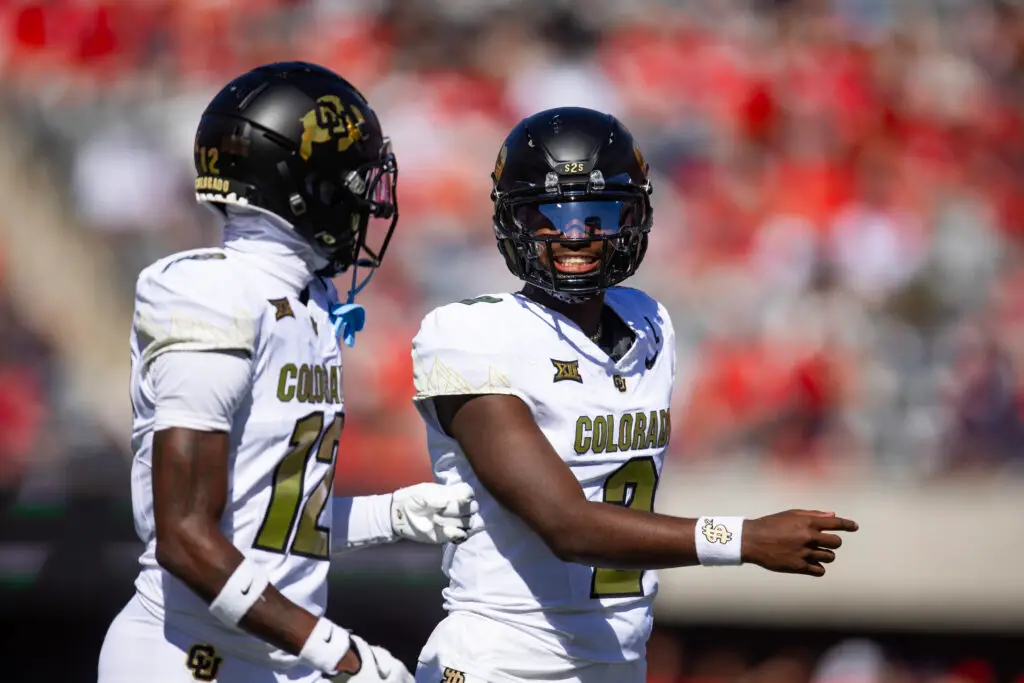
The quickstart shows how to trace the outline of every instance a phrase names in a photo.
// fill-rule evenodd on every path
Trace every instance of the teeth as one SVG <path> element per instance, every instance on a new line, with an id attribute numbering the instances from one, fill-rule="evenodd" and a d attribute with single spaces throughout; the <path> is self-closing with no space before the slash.
<path id="1" fill-rule="evenodd" d="M 596 259 L 589 256 L 562 256 L 557 259 L 558 262 L 565 265 L 583 265 L 593 263 Z"/>

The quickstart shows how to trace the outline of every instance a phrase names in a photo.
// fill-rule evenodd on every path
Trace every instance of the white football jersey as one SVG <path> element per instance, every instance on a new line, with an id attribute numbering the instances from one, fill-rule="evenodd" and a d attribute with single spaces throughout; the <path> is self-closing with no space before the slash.
<path id="1" fill-rule="evenodd" d="M 475 490 L 486 529 L 459 546 L 447 546 L 443 568 L 450 581 L 443 595 L 447 611 L 470 611 L 507 623 L 538 636 L 553 656 L 593 662 L 628 661 L 643 657 L 652 624 L 652 604 L 657 588 L 657 572 L 599 569 L 560 560 L 524 522 L 499 504 L 479 482 L 457 442 L 439 428 L 431 399 L 435 396 L 498 393 L 517 396 L 526 403 L 544 434 L 578 479 L 587 499 L 651 511 L 671 428 L 669 412 L 675 365 L 674 332 L 666 310 L 646 293 L 630 288 L 611 288 L 606 293 L 606 302 L 637 336 L 627 353 L 616 363 L 567 318 L 517 293 L 485 296 L 440 307 L 427 315 L 413 344 L 417 406 L 427 425 L 428 445 L 436 478 L 443 483 L 468 482 Z"/>
<path id="2" fill-rule="evenodd" d="M 330 545 L 331 495 L 337 445 L 344 419 L 340 349 L 326 311 L 338 300 L 332 283 L 315 277 L 309 285 L 306 303 L 293 287 L 250 262 L 251 256 L 225 249 L 206 249 L 180 253 L 151 265 L 141 273 L 137 286 L 131 344 L 131 400 L 133 408 L 132 495 L 136 530 L 146 545 L 135 587 L 144 605 L 165 622 L 237 656 L 277 669 L 293 666 L 297 658 L 212 617 L 205 602 L 157 564 L 151 469 L 155 405 L 145 368 L 161 354 L 178 351 L 231 351 L 251 356 L 251 386 L 231 423 L 229 490 L 220 528 L 230 542 L 267 571 L 274 586 L 292 601 L 318 616 L 326 608 Z"/>

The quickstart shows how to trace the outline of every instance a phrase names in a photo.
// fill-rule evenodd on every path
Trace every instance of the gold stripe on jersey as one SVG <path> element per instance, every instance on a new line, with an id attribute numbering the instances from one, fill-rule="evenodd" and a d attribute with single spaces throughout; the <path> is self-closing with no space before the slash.
<path id="1" fill-rule="evenodd" d="M 669 441 L 671 430 L 671 417 L 668 409 L 647 411 L 640 411 L 618 415 L 580 416 L 576 422 L 574 450 L 578 455 L 647 450 L 666 447 Z"/>
<path id="2" fill-rule="evenodd" d="M 277 396 L 280 401 L 286 403 L 294 400 L 303 403 L 320 404 L 318 403 L 341 404 L 341 367 L 337 365 L 325 366 L 287 363 L 280 368 Z"/>

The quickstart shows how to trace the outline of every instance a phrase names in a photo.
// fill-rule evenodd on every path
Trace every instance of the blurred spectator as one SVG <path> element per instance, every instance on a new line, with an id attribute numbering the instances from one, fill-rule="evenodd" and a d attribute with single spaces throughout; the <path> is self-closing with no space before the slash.
<path id="1" fill-rule="evenodd" d="M 8 99 L 40 139 L 63 141 L 49 160 L 71 179 L 68 197 L 81 223 L 118 255 L 126 305 L 139 267 L 168 251 L 215 241 L 190 206 L 189 133 L 210 89 L 256 62 L 297 57 L 321 60 L 353 78 L 373 99 L 400 155 L 403 220 L 387 267 L 363 296 L 381 353 L 350 352 L 349 372 L 373 375 L 381 390 L 350 398 L 352 439 L 395 453 L 386 468 L 399 480 L 423 472 L 404 347 L 425 309 L 452 299 L 510 286 L 490 237 L 489 172 L 504 132 L 525 113 L 565 103 L 612 110 L 636 130 L 655 169 L 656 226 L 648 261 L 637 281 L 667 302 L 681 332 L 676 453 L 697 463 L 713 455 L 756 459 L 770 467 L 826 476 L 837 463 L 925 473 L 948 467 L 987 471 L 1015 461 L 1023 436 L 1020 423 L 1017 259 L 1024 223 L 1019 184 L 1024 168 L 1024 124 L 1020 84 L 1024 84 L 1024 11 L 1012 3 L 771 2 L 643 3 L 625 13 L 613 3 L 412 3 L 261 0 L 238 13 L 239 3 L 17 1 L 0 3 L 1 64 Z M 5 410 L 24 422 L 44 397 Z"/>
<path id="2" fill-rule="evenodd" d="M 262 0 L 237 13 L 237 3 L 24 1 L 0 3 L 3 75 L 18 111 L 40 113 L 31 120 L 40 138 L 66 140 L 69 153 L 52 158 L 72 178 L 70 200 L 82 223 L 115 252 L 124 272 L 124 302 L 137 269 L 165 252 L 215 241 L 190 207 L 190 131 L 210 89 L 256 62 L 297 57 L 320 60 L 353 77 L 374 101 L 400 155 L 402 219 L 390 263 L 363 296 L 387 354 L 349 353 L 349 372 L 389 377 L 378 392 L 350 398 L 352 440 L 369 444 L 378 428 L 397 480 L 423 472 L 404 347 L 425 309 L 452 299 L 511 286 L 490 237 L 489 172 L 505 130 L 528 111 L 575 103 L 613 111 L 635 129 L 655 169 L 656 224 L 651 252 L 638 280 L 667 303 L 678 324 L 681 368 L 675 452 L 697 463 L 713 454 L 756 459 L 771 467 L 825 476 L 837 464 L 927 473 L 946 466 L 988 471 L 1015 460 L 1022 438 L 1018 392 L 1019 363 L 1014 258 L 1024 231 L 1019 185 L 1024 169 L 1024 122 L 1020 108 L 1024 69 L 1024 11 L 1010 3 L 773 2 L 643 3 L 625 13 L 613 3 L 413 3 Z M 984 314 L 983 338 L 971 343 L 964 324 Z"/>
<path id="3" fill-rule="evenodd" d="M 40 441 L 47 405 L 45 368 L 48 360 L 45 346 L 33 334 L 20 324 L 18 317 L 8 301 L 0 278 L 0 488 L 17 482 L 27 462 L 33 455 L 36 445 Z"/>

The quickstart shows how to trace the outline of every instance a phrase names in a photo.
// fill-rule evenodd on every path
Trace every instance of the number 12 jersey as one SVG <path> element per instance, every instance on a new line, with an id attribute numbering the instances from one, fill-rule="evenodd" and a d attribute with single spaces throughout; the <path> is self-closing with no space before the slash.
<path id="1" fill-rule="evenodd" d="M 332 513 L 331 493 L 338 440 L 344 420 L 340 351 L 327 312 L 338 298 L 331 282 L 315 278 L 304 288 L 269 270 L 259 258 L 225 248 L 178 253 L 143 270 L 137 285 L 131 345 L 133 428 L 132 498 L 137 532 L 145 545 L 136 587 L 142 606 L 165 623 L 248 661 L 278 670 L 296 666 L 297 658 L 212 617 L 205 602 L 157 563 L 152 487 L 153 434 L 163 426 L 197 428 L 187 416 L 171 417 L 169 425 L 161 425 L 151 369 L 164 354 L 197 352 L 232 355 L 249 361 L 249 381 L 230 423 L 222 426 L 229 434 L 228 498 L 221 519 L 221 531 L 232 544 L 267 571 L 274 586 L 290 600 L 319 616 L 326 608 Z M 202 378 L 213 385 L 220 378 L 211 376 Z"/>

